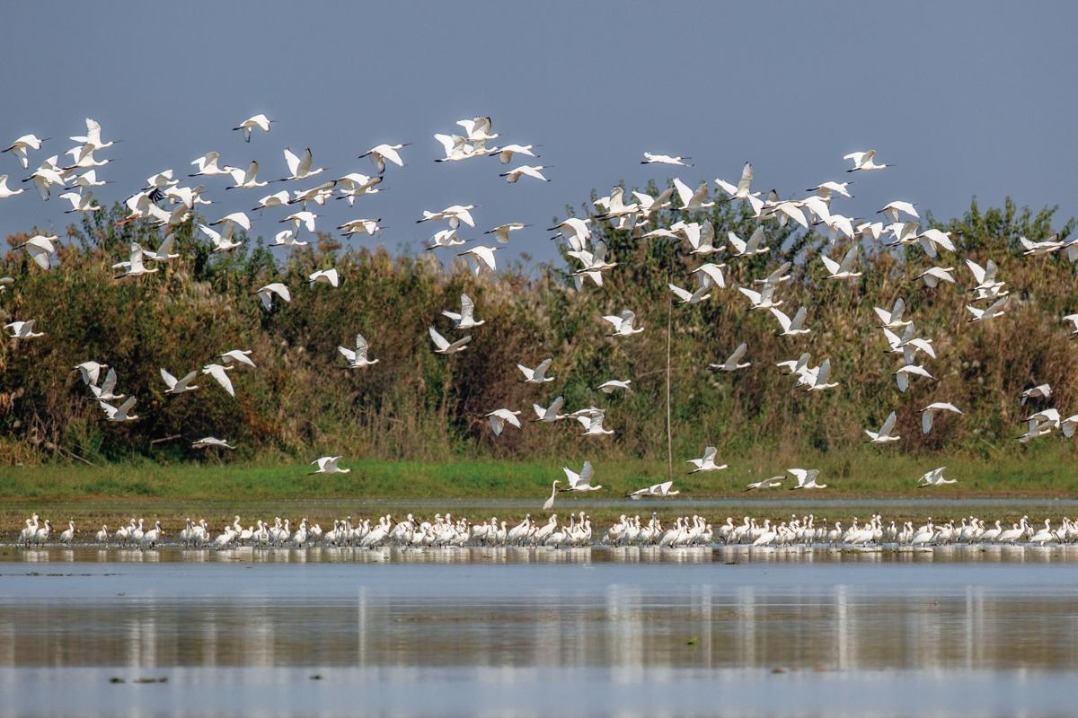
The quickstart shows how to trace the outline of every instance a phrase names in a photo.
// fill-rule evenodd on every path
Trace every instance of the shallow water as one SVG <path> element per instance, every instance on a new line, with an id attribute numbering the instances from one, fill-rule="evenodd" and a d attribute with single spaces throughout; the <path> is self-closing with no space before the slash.
<path id="1" fill-rule="evenodd" d="M 1078 648 L 1078 555 L 1067 548 L 1008 547 L 905 552 L 588 549 L 564 551 L 534 549 L 245 551 L 100 551 L 93 549 L 4 552 L 0 566 L 0 685 L 7 713 L 21 715 L 676 715 L 1057 715 L 1070 713 Z"/>

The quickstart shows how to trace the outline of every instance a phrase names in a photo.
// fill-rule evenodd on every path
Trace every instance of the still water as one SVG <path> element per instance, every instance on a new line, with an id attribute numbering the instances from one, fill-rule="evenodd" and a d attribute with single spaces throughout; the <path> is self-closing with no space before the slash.
<path id="1" fill-rule="evenodd" d="M 684 716 L 707 715 L 1017 715 L 1072 715 L 1078 652 L 1078 554 L 1066 548 L 936 549 L 929 553 L 797 551 L 602 549 L 568 550 L 501 549 L 267 552 L 49 550 L 4 552 L 0 557 L 0 687 L 5 715 L 237 715 Z"/>

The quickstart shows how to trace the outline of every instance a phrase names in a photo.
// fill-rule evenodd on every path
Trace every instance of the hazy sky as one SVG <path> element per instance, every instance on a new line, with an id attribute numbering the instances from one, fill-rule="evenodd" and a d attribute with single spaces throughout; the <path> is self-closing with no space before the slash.
<path id="1" fill-rule="evenodd" d="M 53 138 L 31 158 L 31 166 L 74 145 L 66 138 L 84 133 L 85 116 L 102 122 L 105 139 L 124 140 L 100 155 L 116 161 L 97 172 L 112 183 L 96 192 L 102 201 L 123 200 L 159 170 L 192 171 L 190 161 L 211 149 L 235 166 L 259 159 L 263 180 L 285 175 L 282 149 L 311 147 L 326 179 L 372 168 L 356 155 L 380 142 L 408 142 L 405 169 L 389 167 L 382 194 L 317 210 L 322 231 L 355 217 L 380 217 L 388 228 L 380 237 L 353 241 L 417 250 L 436 228 L 414 224 L 421 212 L 459 203 L 476 205 L 477 231 L 514 219 L 536 225 L 515 237 L 513 248 L 547 260 L 554 256 L 545 225 L 621 180 L 633 187 L 678 175 L 691 184 L 720 177 L 735 181 L 745 160 L 754 163 L 757 188 L 795 197 L 822 180 L 853 178 L 855 199 L 834 207 L 843 214 L 869 216 L 890 199 L 906 199 L 944 219 L 962 213 L 975 195 L 983 205 L 999 205 L 1006 195 L 1034 208 L 1059 204 L 1061 221 L 1078 213 L 1074 178 L 1078 160 L 1073 32 L 1078 23 L 1075 3 L 953 2 L 867 3 L 422 2 L 300 4 L 270 0 L 260 2 L 114 3 L 103 6 L 31 2 L 7 3 L 0 146 L 28 132 Z M 505 183 L 494 158 L 435 164 L 440 148 L 432 134 L 458 131 L 455 120 L 489 114 L 500 142 L 536 143 L 550 182 Z M 0 232 L 59 229 L 72 220 L 58 198 L 45 203 L 17 180 L 28 175 L 10 154 L 0 155 L 0 170 L 29 192 L 0 202 Z M 220 203 L 204 210 L 210 218 L 254 206 L 258 198 L 287 185 L 225 193 L 226 179 L 208 178 L 206 196 Z M 894 169 L 847 176 L 843 154 L 870 148 Z M 260 111 L 276 120 L 271 132 L 245 144 L 233 125 Z M 695 167 L 641 166 L 643 151 L 690 155 Z M 256 215 L 253 234 L 273 238 L 282 210 Z"/>

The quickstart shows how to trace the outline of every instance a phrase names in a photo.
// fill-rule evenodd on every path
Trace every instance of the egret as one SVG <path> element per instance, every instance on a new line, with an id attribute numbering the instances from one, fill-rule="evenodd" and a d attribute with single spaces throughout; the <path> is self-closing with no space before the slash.
<path id="1" fill-rule="evenodd" d="M 357 334 L 355 341 L 355 350 L 342 346 L 338 347 L 339 352 L 347 359 L 349 368 L 357 368 L 362 369 L 378 363 L 379 359 L 373 359 L 369 358 L 369 346 L 365 337 L 361 334 Z"/>
<path id="2" fill-rule="evenodd" d="M 681 166 L 692 166 L 692 164 L 685 161 L 692 159 L 689 157 L 673 156 L 662 154 L 654 154 L 646 151 L 642 154 L 645 159 L 641 160 L 641 164 L 659 164 Z"/>
<path id="3" fill-rule="evenodd" d="M 545 182 L 550 181 L 542 173 L 543 169 L 548 169 L 552 166 L 536 165 L 522 165 L 505 172 L 498 175 L 504 177 L 508 183 L 516 183 L 520 178 L 525 176 Z"/>
<path id="4" fill-rule="evenodd" d="M 545 376 L 552 363 L 553 358 L 547 358 L 533 369 L 518 363 L 517 367 L 523 374 L 525 383 L 531 383 L 540 384 L 554 381 L 554 377 Z"/>
<path id="5" fill-rule="evenodd" d="M 709 364 L 709 367 L 715 369 L 726 372 L 733 372 L 750 366 L 752 362 L 739 363 L 747 351 L 747 342 L 742 342 L 724 362 L 720 364 Z"/>
<path id="6" fill-rule="evenodd" d="M 199 372 L 194 370 L 185 375 L 182 379 L 177 379 L 164 368 L 159 368 L 160 374 L 167 387 L 166 393 L 171 394 L 177 394 L 198 389 L 200 387 L 191 384 Z"/>
<path id="7" fill-rule="evenodd" d="M 627 336 L 644 332 L 644 327 L 635 327 L 636 316 L 634 312 L 628 309 L 624 309 L 620 315 L 609 315 L 603 316 L 603 319 L 612 325 L 614 331 L 608 336 Z"/>
<path id="8" fill-rule="evenodd" d="M 596 491 L 602 489 L 601 485 L 592 486 L 591 481 L 594 476 L 594 470 L 590 461 L 585 461 L 579 474 L 568 467 L 563 467 L 569 486 L 559 491 L 566 492 L 570 491 L 575 492 L 587 492 Z"/>
<path id="9" fill-rule="evenodd" d="M 843 159 L 850 160 L 854 166 L 846 171 L 849 172 L 876 170 L 895 165 L 880 164 L 876 164 L 874 160 L 876 153 L 876 149 L 871 149 L 866 151 L 853 152 L 843 156 Z"/>
<path id="10" fill-rule="evenodd" d="M 310 463 L 313 465 L 317 465 L 318 469 L 307 475 L 320 474 L 350 473 L 351 469 L 339 467 L 338 462 L 341 456 L 323 456 Z"/>
<path id="11" fill-rule="evenodd" d="M 339 276 L 336 268 L 321 270 L 317 270 L 309 275 L 308 280 L 309 284 L 313 287 L 317 282 L 326 283 L 335 288 L 339 286 Z"/>
<path id="12" fill-rule="evenodd" d="M 287 286 L 282 283 L 275 282 L 266 285 L 255 291 L 259 297 L 266 311 L 270 311 L 272 307 L 272 301 L 274 294 L 285 302 L 291 302 L 291 297 Z"/>
<path id="13" fill-rule="evenodd" d="M 127 399 L 123 404 L 118 407 L 113 406 L 104 401 L 99 401 L 99 405 L 105 413 L 108 420 L 113 422 L 132 421 L 141 418 L 136 415 L 130 413 L 136 401 L 136 397 L 132 396 Z"/>
<path id="14" fill-rule="evenodd" d="M 235 393 L 233 385 L 227 373 L 235 367 L 232 365 L 224 365 L 213 363 L 205 365 L 202 369 L 202 374 L 209 375 L 221 385 L 230 396 L 235 397 Z"/>
<path id="15" fill-rule="evenodd" d="M 687 463 L 691 463 L 695 468 L 687 473 L 692 474 L 700 472 L 721 470 L 727 468 L 727 464 L 717 465 L 715 461 L 717 454 L 717 448 L 713 446 L 706 446 L 702 458 L 695 458 L 687 460 Z"/>
<path id="16" fill-rule="evenodd" d="M 827 485 L 817 483 L 817 478 L 820 470 L 814 469 L 791 468 L 786 471 L 798 479 L 798 485 L 791 489 L 819 489 L 826 488 Z"/>
<path id="17" fill-rule="evenodd" d="M 387 161 L 400 167 L 404 167 L 404 163 L 399 153 L 400 150 L 410 145 L 410 143 L 388 144 L 383 143 L 375 146 L 357 157 L 362 158 L 367 157 L 375 167 L 377 172 L 382 175 L 385 171 Z"/>
<path id="18" fill-rule="evenodd" d="M 232 449 L 237 448 L 224 440 L 218 439 L 212 436 L 208 436 L 197 440 L 191 444 L 191 448 L 207 448 L 214 447 Z"/>
<path id="19" fill-rule="evenodd" d="M 475 320 L 475 306 L 473 300 L 466 294 L 461 293 L 461 310 L 459 313 L 447 310 L 443 310 L 442 314 L 452 320 L 456 329 L 461 330 L 465 330 L 485 324 L 485 320 Z"/>
<path id="20" fill-rule="evenodd" d="M 519 419 L 520 411 L 515 411 L 504 408 L 500 408 L 486 414 L 488 418 L 492 431 L 495 436 L 500 436 L 506 424 L 512 425 L 518 429 L 523 428 Z"/>
<path id="21" fill-rule="evenodd" d="M 901 438 L 893 433 L 897 419 L 896 411 L 892 411 L 888 416 L 877 433 L 869 430 L 865 430 L 865 434 L 869 437 L 871 443 L 877 444 L 895 442 Z"/>
<path id="22" fill-rule="evenodd" d="M 948 402 L 933 402 L 921 410 L 922 418 L 921 422 L 922 426 L 922 432 L 925 434 L 929 433 L 933 425 L 935 414 L 942 411 L 946 411 L 958 414 L 964 413 L 953 404 Z"/>
<path id="23" fill-rule="evenodd" d="M 657 484 L 631 492 L 628 496 L 630 499 L 637 500 L 648 497 L 654 497 L 661 498 L 675 496 L 681 493 L 677 490 L 672 490 L 673 481 L 668 481 Z"/>
<path id="24" fill-rule="evenodd" d="M 434 344 L 436 353 L 451 355 L 465 350 L 472 338 L 470 335 L 461 338 L 451 343 L 447 340 L 432 326 L 428 330 L 430 337 Z"/>
<path id="25" fill-rule="evenodd" d="M 269 132 L 273 121 L 266 117 L 266 115 L 260 113 L 245 120 L 232 130 L 238 130 L 243 132 L 245 142 L 249 143 L 251 139 L 252 131 L 257 128 L 264 132 Z"/>

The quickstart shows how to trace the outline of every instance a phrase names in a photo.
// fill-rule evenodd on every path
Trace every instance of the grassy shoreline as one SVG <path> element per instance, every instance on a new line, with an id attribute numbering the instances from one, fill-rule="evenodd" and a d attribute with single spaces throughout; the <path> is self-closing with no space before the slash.
<path id="1" fill-rule="evenodd" d="M 349 474 L 309 475 L 313 467 L 300 463 L 282 465 L 238 464 L 196 465 L 117 464 L 98 467 L 65 464 L 0 468 L 0 537 L 16 534 L 28 514 L 37 511 L 61 528 L 73 516 L 81 533 L 134 516 L 160 519 L 167 532 L 180 527 L 185 516 L 204 517 L 215 526 L 237 514 L 247 519 L 305 515 L 324 526 L 345 515 L 369 517 L 384 513 L 430 515 L 448 510 L 477 522 L 494 516 L 516 521 L 527 513 L 537 515 L 554 479 L 564 479 L 560 463 L 465 460 L 443 463 L 341 460 L 353 470 Z M 698 510 L 713 521 L 746 514 L 777 519 L 811 512 L 834 521 L 879 511 L 889 519 L 956 518 L 972 514 L 1007 520 L 1025 513 L 1058 517 L 1066 514 L 1065 506 L 1050 511 L 1053 501 L 1078 499 L 1078 473 L 1071 468 L 1067 447 L 1044 447 L 1033 460 L 1022 452 L 996 459 L 915 457 L 866 450 L 855 454 L 816 456 L 798 465 L 821 469 L 820 481 L 829 487 L 819 492 L 744 492 L 746 483 L 783 472 L 765 450 L 732 464 L 731 470 L 690 475 L 675 473 L 675 486 L 682 492 L 675 501 L 628 501 L 627 492 L 666 479 L 668 467 L 651 461 L 595 460 L 596 482 L 605 488 L 584 497 L 560 494 L 554 511 L 587 511 L 600 526 L 623 513 L 658 514 L 665 517 Z M 947 464 L 947 475 L 959 483 L 941 487 L 917 488 L 916 479 L 927 470 Z M 975 505 L 986 499 L 998 502 L 989 507 Z M 873 508 L 874 503 L 891 504 L 890 509 Z"/>

